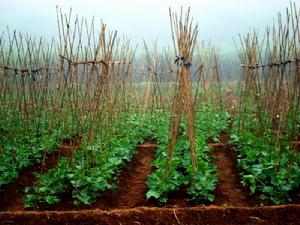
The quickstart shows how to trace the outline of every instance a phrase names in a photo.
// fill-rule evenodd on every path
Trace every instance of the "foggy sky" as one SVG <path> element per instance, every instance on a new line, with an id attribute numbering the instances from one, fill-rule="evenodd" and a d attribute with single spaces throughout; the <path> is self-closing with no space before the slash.
<path id="1" fill-rule="evenodd" d="M 256 28 L 262 31 L 268 25 L 272 25 L 273 21 L 276 17 L 278 12 L 285 12 L 285 7 L 289 7 L 289 0 L 177 0 L 89 0 L 4 0 L 0 0 L 0 31 L 5 30 L 7 25 L 11 29 L 15 29 L 35 35 L 50 38 L 57 35 L 56 10 L 56 6 L 61 7 L 66 14 L 71 6 L 73 9 L 73 13 L 91 19 L 94 15 L 96 23 L 102 19 L 108 26 L 109 30 L 117 30 L 120 35 L 123 34 L 130 38 L 133 46 L 139 43 L 141 49 L 143 38 L 149 43 L 158 40 L 159 47 L 164 47 L 171 44 L 171 37 L 168 10 L 170 5 L 173 10 L 179 11 L 181 5 L 186 9 L 191 6 L 191 14 L 199 26 L 199 30 L 198 41 L 208 41 L 210 38 L 216 46 L 219 46 L 222 53 L 230 53 L 236 51 L 232 39 L 233 38 L 238 39 L 238 33 L 244 34 L 251 29 Z"/>

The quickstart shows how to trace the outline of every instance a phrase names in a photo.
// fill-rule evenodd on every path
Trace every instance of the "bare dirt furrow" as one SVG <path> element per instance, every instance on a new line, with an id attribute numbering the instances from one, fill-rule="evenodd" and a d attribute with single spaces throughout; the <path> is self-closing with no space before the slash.
<path id="1" fill-rule="evenodd" d="M 151 161 L 155 158 L 155 151 L 156 145 L 147 142 L 142 145 L 138 146 L 137 152 L 133 157 L 131 166 L 128 171 L 127 171 L 120 177 L 119 182 L 120 188 L 117 194 L 115 205 L 119 208 L 130 208 L 139 206 L 144 205 L 147 200 L 146 197 L 147 188 L 146 181 L 149 175 L 152 171 L 151 164 L 150 166 Z"/>
<path id="2" fill-rule="evenodd" d="M 247 194 L 245 190 L 242 186 L 240 182 L 240 177 L 238 173 L 237 166 L 237 153 L 233 150 L 233 146 L 228 143 L 229 134 L 224 133 L 221 135 L 221 139 L 224 145 L 212 145 L 213 149 L 212 155 L 214 159 L 214 163 L 218 166 L 218 177 L 219 181 L 215 191 L 215 195 L 216 197 L 213 204 L 217 205 L 230 206 L 247 206 L 248 199 Z"/>

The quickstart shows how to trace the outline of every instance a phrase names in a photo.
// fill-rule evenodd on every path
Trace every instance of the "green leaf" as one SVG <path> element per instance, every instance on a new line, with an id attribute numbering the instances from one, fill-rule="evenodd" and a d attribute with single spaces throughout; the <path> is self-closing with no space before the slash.
<path id="1" fill-rule="evenodd" d="M 244 182 L 247 182 L 248 181 L 250 185 L 250 190 L 252 194 L 255 193 L 256 187 L 256 183 L 255 178 L 254 176 L 250 174 L 251 175 L 244 175 L 243 178 Z"/>
<path id="2" fill-rule="evenodd" d="M 91 197 L 88 193 L 87 189 L 83 189 L 81 190 L 77 190 L 73 191 L 73 198 L 77 199 L 80 202 L 87 205 L 92 203 L 92 201 Z"/>
<path id="3" fill-rule="evenodd" d="M 208 194 L 206 195 L 208 200 L 211 202 L 213 202 L 215 198 L 216 197 L 212 194 Z"/>
<path id="4" fill-rule="evenodd" d="M 40 187 L 38 189 L 39 192 L 47 192 L 48 190 L 48 188 L 44 186 Z"/>
<path id="5" fill-rule="evenodd" d="M 270 193 L 271 194 L 274 190 L 275 189 L 271 186 L 264 186 L 262 190 L 263 190 L 264 193 Z"/>
<path id="6" fill-rule="evenodd" d="M 159 198 L 161 194 L 153 190 L 149 190 L 146 194 L 147 199 L 148 199 L 152 197 L 155 197 L 153 198 L 158 199 Z"/>
<path id="7" fill-rule="evenodd" d="M 45 197 L 46 202 L 51 205 L 52 204 L 59 202 L 59 200 L 56 196 L 48 195 Z"/>

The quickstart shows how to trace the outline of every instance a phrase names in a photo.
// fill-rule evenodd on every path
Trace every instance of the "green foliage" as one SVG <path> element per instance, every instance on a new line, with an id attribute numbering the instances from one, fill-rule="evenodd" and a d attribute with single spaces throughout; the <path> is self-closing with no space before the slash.
<path id="1" fill-rule="evenodd" d="M 190 176 L 190 182 L 191 184 L 187 191 L 193 200 L 207 200 L 211 203 L 214 199 L 214 195 L 213 192 L 215 189 L 218 180 L 216 176 L 216 172 L 215 168 L 213 168 L 208 163 L 205 168 L 197 170 L 195 175 L 194 176 Z"/>
<path id="2" fill-rule="evenodd" d="M 212 158 L 208 156 L 211 150 L 205 143 L 206 138 L 203 136 L 197 136 L 196 142 L 198 147 L 197 150 L 198 168 L 193 175 L 193 169 L 190 162 L 189 163 L 185 163 L 185 167 L 188 175 L 188 179 L 189 183 L 187 191 L 190 196 L 192 200 L 201 201 L 207 201 L 211 202 L 214 200 L 214 196 L 213 192 L 215 189 L 218 182 L 217 173 L 217 166 L 211 163 Z M 190 151 L 186 151 L 185 156 L 185 160 L 186 162 L 190 161 Z"/>
<path id="3" fill-rule="evenodd" d="M 181 185 L 186 184 L 188 183 L 182 173 L 178 171 L 173 167 L 171 167 L 167 176 L 165 176 L 165 172 L 164 167 L 160 167 L 162 168 L 159 168 L 153 173 L 148 177 L 147 184 L 149 188 L 149 190 L 146 195 L 148 199 L 149 198 L 154 197 L 152 198 L 158 199 L 160 203 L 166 203 L 167 201 L 167 193 L 169 193 L 173 191 L 178 190 Z"/>
<path id="4" fill-rule="evenodd" d="M 24 197 L 24 208 L 33 208 L 36 203 L 42 203 L 53 204 L 59 202 L 60 199 L 58 195 L 67 191 L 68 186 L 66 182 L 65 182 L 67 178 L 71 177 L 72 171 L 67 159 L 62 157 L 57 168 L 50 170 L 46 175 L 40 174 L 36 174 L 39 181 L 39 186 L 30 187 L 26 187 L 25 190 L 26 195 Z"/>
<path id="5" fill-rule="evenodd" d="M 149 125 L 151 121 L 144 123 L 145 119 L 139 115 L 133 114 L 128 120 L 128 124 L 119 125 L 119 132 L 115 135 L 110 137 L 106 146 L 102 149 L 100 140 L 96 139 L 93 144 L 87 143 L 82 143 L 82 147 L 74 153 L 74 157 L 70 163 L 70 159 L 61 158 L 57 166 L 50 170 L 45 174 L 41 174 L 37 175 L 38 179 L 38 185 L 26 189 L 26 195 L 24 199 L 25 207 L 31 208 L 35 208 L 43 204 L 49 205 L 54 204 L 60 201 L 62 195 L 68 191 L 72 191 L 73 204 L 90 204 L 106 190 L 116 190 L 117 186 L 112 182 L 118 177 L 120 169 L 130 161 L 135 151 L 137 143 L 141 142 L 150 135 L 154 126 Z"/>
<path id="6" fill-rule="evenodd" d="M 161 141 L 156 152 L 156 158 L 152 164 L 156 170 L 151 174 L 149 176 L 147 181 L 148 191 L 146 195 L 149 198 L 155 198 L 161 203 L 166 203 L 168 199 L 168 193 L 175 191 L 184 186 L 187 187 L 187 192 L 190 196 L 192 200 L 203 201 L 213 201 L 214 197 L 213 192 L 216 186 L 218 180 L 216 174 L 216 166 L 211 163 L 211 159 L 208 155 L 211 149 L 207 145 L 205 142 L 206 138 L 199 132 L 196 138 L 198 166 L 198 170 L 194 173 L 192 166 L 189 145 L 186 134 L 185 135 L 184 125 L 180 125 L 183 131 L 176 144 L 168 173 L 165 173 L 167 152 L 167 148 L 168 140 L 163 138 L 157 138 Z M 165 136 L 167 134 L 166 130 Z"/>
<path id="7" fill-rule="evenodd" d="M 196 133 L 200 134 L 206 137 L 206 138 L 215 142 L 219 142 L 219 136 L 221 132 L 223 132 L 227 131 L 228 127 L 228 122 L 229 116 L 228 112 L 217 112 L 212 106 L 205 104 L 203 104 L 198 107 L 197 112 L 195 118 L 195 127 Z"/>
<path id="8" fill-rule="evenodd" d="M 259 193 L 262 200 L 270 200 L 275 204 L 279 204 L 291 200 L 289 196 L 289 192 L 299 187 L 300 183 L 300 168 L 299 164 L 300 160 L 300 154 L 292 152 L 287 141 L 281 139 L 280 144 L 277 148 L 271 143 L 272 139 L 268 136 L 257 137 L 252 132 L 244 132 L 239 135 L 235 134 L 232 139 L 238 144 L 237 150 L 239 154 L 238 159 L 238 166 L 241 172 L 242 180 L 242 184 L 249 187 L 251 194 Z"/>
<path id="9" fill-rule="evenodd" d="M 5 184 L 11 183 L 13 181 L 18 177 L 20 171 L 26 167 L 31 166 L 40 162 L 45 151 L 52 152 L 56 150 L 60 139 L 62 137 L 61 130 L 57 130 L 57 132 L 53 133 L 49 136 L 47 132 L 46 127 L 41 127 L 37 131 L 34 126 L 33 121 L 31 121 L 30 125 L 32 132 L 25 134 L 24 133 L 22 125 L 18 119 L 14 120 L 11 118 L 10 122 L 4 126 L 4 123 L 0 128 L 8 132 L 1 132 L 1 149 L 2 151 L 0 155 L 0 187 Z M 6 119 L 9 121 L 9 118 Z"/>

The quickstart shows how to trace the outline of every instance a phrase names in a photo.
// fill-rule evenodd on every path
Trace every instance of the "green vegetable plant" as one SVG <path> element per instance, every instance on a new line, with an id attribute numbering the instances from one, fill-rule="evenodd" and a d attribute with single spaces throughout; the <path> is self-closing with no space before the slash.
<path id="1" fill-rule="evenodd" d="M 168 175 L 165 174 L 167 143 L 167 139 L 161 138 L 157 139 L 162 141 L 158 142 L 158 148 L 156 152 L 156 159 L 151 163 L 155 170 L 152 174 L 150 174 L 147 181 L 148 191 L 146 195 L 148 199 L 153 198 L 157 200 L 161 204 L 166 204 L 168 200 L 168 194 L 178 190 L 182 187 L 186 187 L 186 188 L 191 200 L 205 202 L 211 202 L 215 199 L 213 193 L 218 181 L 216 174 L 217 168 L 211 161 L 212 160 L 209 155 L 211 148 L 206 143 L 206 137 L 200 129 L 197 129 L 196 143 L 197 147 L 196 149 L 198 165 L 198 169 L 194 175 L 193 172 L 190 153 L 184 125 L 182 123 L 181 128 L 181 135 L 176 144 L 174 154 L 172 158 L 170 169 Z M 197 120 L 196 123 L 200 123 Z M 204 123 L 204 118 L 202 122 Z"/>
<path id="2" fill-rule="evenodd" d="M 274 146 L 271 134 L 266 134 L 263 136 L 258 137 L 250 131 L 244 130 L 239 134 L 234 132 L 231 137 L 232 142 L 237 144 L 238 160 L 238 166 L 242 180 L 242 185 L 249 187 L 250 193 L 251 195 L 258 194 L 262 200 L 268 200 L 275 204 L 280 204 L 291 200 L 289 193 L 299 187 L 300 183 L 300 168 L 299 164 L 300 160 L 300 154 L 292 151 L 288 140 L 283 138 L 278 146 Z"/>

